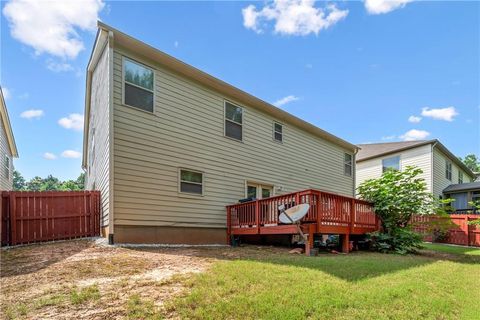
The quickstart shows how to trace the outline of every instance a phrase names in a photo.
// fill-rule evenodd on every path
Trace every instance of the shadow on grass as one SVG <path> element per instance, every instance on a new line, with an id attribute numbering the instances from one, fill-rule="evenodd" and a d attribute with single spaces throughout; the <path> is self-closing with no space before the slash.
<path id="1" fill-rule="evenodd" d="M 414 255 L 406 255 L 386 254 L 364 251 L 354 252 L 346 255 L 342 254 L 320 254 L 315 257 L 307 257 L 303 255 L 288 254 L 288 248 L 246 245 L 238 248 L 191 248 L 187 249 L 183 248 L 129 248 L 131 250 L 147 251 L 153 253 L 157 252 L 163 254 L 197 256 L 203 258 L 210 258 L 222 260 L 237 260 L 250 261 L 302 268 L 306 268 L 323 272 L 344 280 L 354 282 L 385 275 L 434 263 L 438 261 L 452 261 L 457 263 L 474 264 L 480 264 L 480 256 L 454 255 L 429 251 Z"/>

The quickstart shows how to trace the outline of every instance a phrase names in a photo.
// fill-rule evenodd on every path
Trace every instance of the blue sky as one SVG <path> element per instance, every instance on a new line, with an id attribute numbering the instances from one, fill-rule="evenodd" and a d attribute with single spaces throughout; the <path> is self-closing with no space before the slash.
<path id="1" fill-rule="evenodd" d="M 82 131 L 81 117 L 84 107 L 85 71 L 95 36 L 95 22 L 97 18 L 153 46 L 269 102 L 275 103 L 287 111 L 353 143 L 401 141 L 406 139 L 438 138 L 459 157 L 471 153 L 480 154 L 480 33 L 480 4 L 476 2 L 415 2 L 400 0 L 395 4 L 377 0 L 362 2 L 338 2 L 288 1 L 283 4 L 274 2 L 103 2 L 87 0 L 80 4 L 82 10 L 75 10 L 76 4 L 63 5 L 53 2 L 35 4 L 29 0 L 2 1 L 1 30 L 1 85 L 7 93 L 7 105 L 20 155 L 14 162 L 16 168 L 27 178 L 52 174 L 62 179 L 76 178 L 81 171 Z"/>

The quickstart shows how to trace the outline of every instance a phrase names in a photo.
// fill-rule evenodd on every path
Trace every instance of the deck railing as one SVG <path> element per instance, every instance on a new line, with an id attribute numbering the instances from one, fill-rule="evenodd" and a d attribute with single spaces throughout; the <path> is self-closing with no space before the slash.
<path id="1" fill-rule="evenodd" d="M 227 206 L 227 216 L 228 232 L 235 228 L 258 228 L 279 225 L 278 217 L 279 213 L 278 208 L 282 203 L 287 209 L 298 204 L 308 203 L 310 208 L 307 214 L 301 221 L 303 223 L 317 223 L 318 226 L 331 227 L 342 227 L 370 229 L 376 229 L 378 226 L 378 221 L 374 213 L 372 204 L 361 200 L 316 190 L 311 189 L 242 203 Z"/>

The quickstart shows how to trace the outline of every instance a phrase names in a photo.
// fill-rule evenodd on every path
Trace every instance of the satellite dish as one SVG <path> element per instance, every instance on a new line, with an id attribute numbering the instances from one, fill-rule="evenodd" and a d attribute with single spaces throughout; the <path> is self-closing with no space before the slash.
<path id="1" fill-rule="evenodd" d="M 279 206 L 280 213 L 279 217 L 279 221 L 282 223 L 288 224 L 292 224 L 297 222 L 303 218 L 307 213 L 311 205 L 307 204 L 301 204 L 290 208 L 286 210 L 284 209 L 284 205 Z"/>

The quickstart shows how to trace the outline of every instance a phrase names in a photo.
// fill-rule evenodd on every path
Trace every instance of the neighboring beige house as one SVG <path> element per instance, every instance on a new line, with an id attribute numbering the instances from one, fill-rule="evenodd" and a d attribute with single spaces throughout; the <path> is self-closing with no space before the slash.
<path id="1" fill-rule="evenodd" d="M 259 198 L 311 188 L 323 190 L 347 196 L 354 196 L 355 158 L 357 147 L 284 111 L 100 22 L 96 42 L 88 65 L 86 95 L 83 159 L 87 189 L 100 189 L 102 196 L 102 227 L 111 242 L 164 243 L 226 243 L 226 205 L 236 203 L 243 198 L 252 197 Z"/>
<path id="2" fill-rule="evenodd" d="M 2 89 L 0 86 L 0 190 L 5 191 L 13 189 L 13 158 L 17 158 L 18 154 L 14 138 L 12 129 L 10 123 Z"/>
<path id="3" fill-rule="evenodd" d="M 357 145 L 361 148 L 358 153 L 356 159 L 356 183 L 357 187 L 366 180 L 380 177 L 387 168 L 392 168 L 400 170 L 408 166 L 416 166 L 423 170 L 423 174 L 420 177 L 424 179 L 427 185 L 427 189 L 437 198 L 444 196 L 444 190 L 451 185 L 469 183 L 475 181 L 475 174 L 443 145 L 440 141 L 435 139 L 426 141 L 415 141 L 384 143 L 364 144 Z"/>

